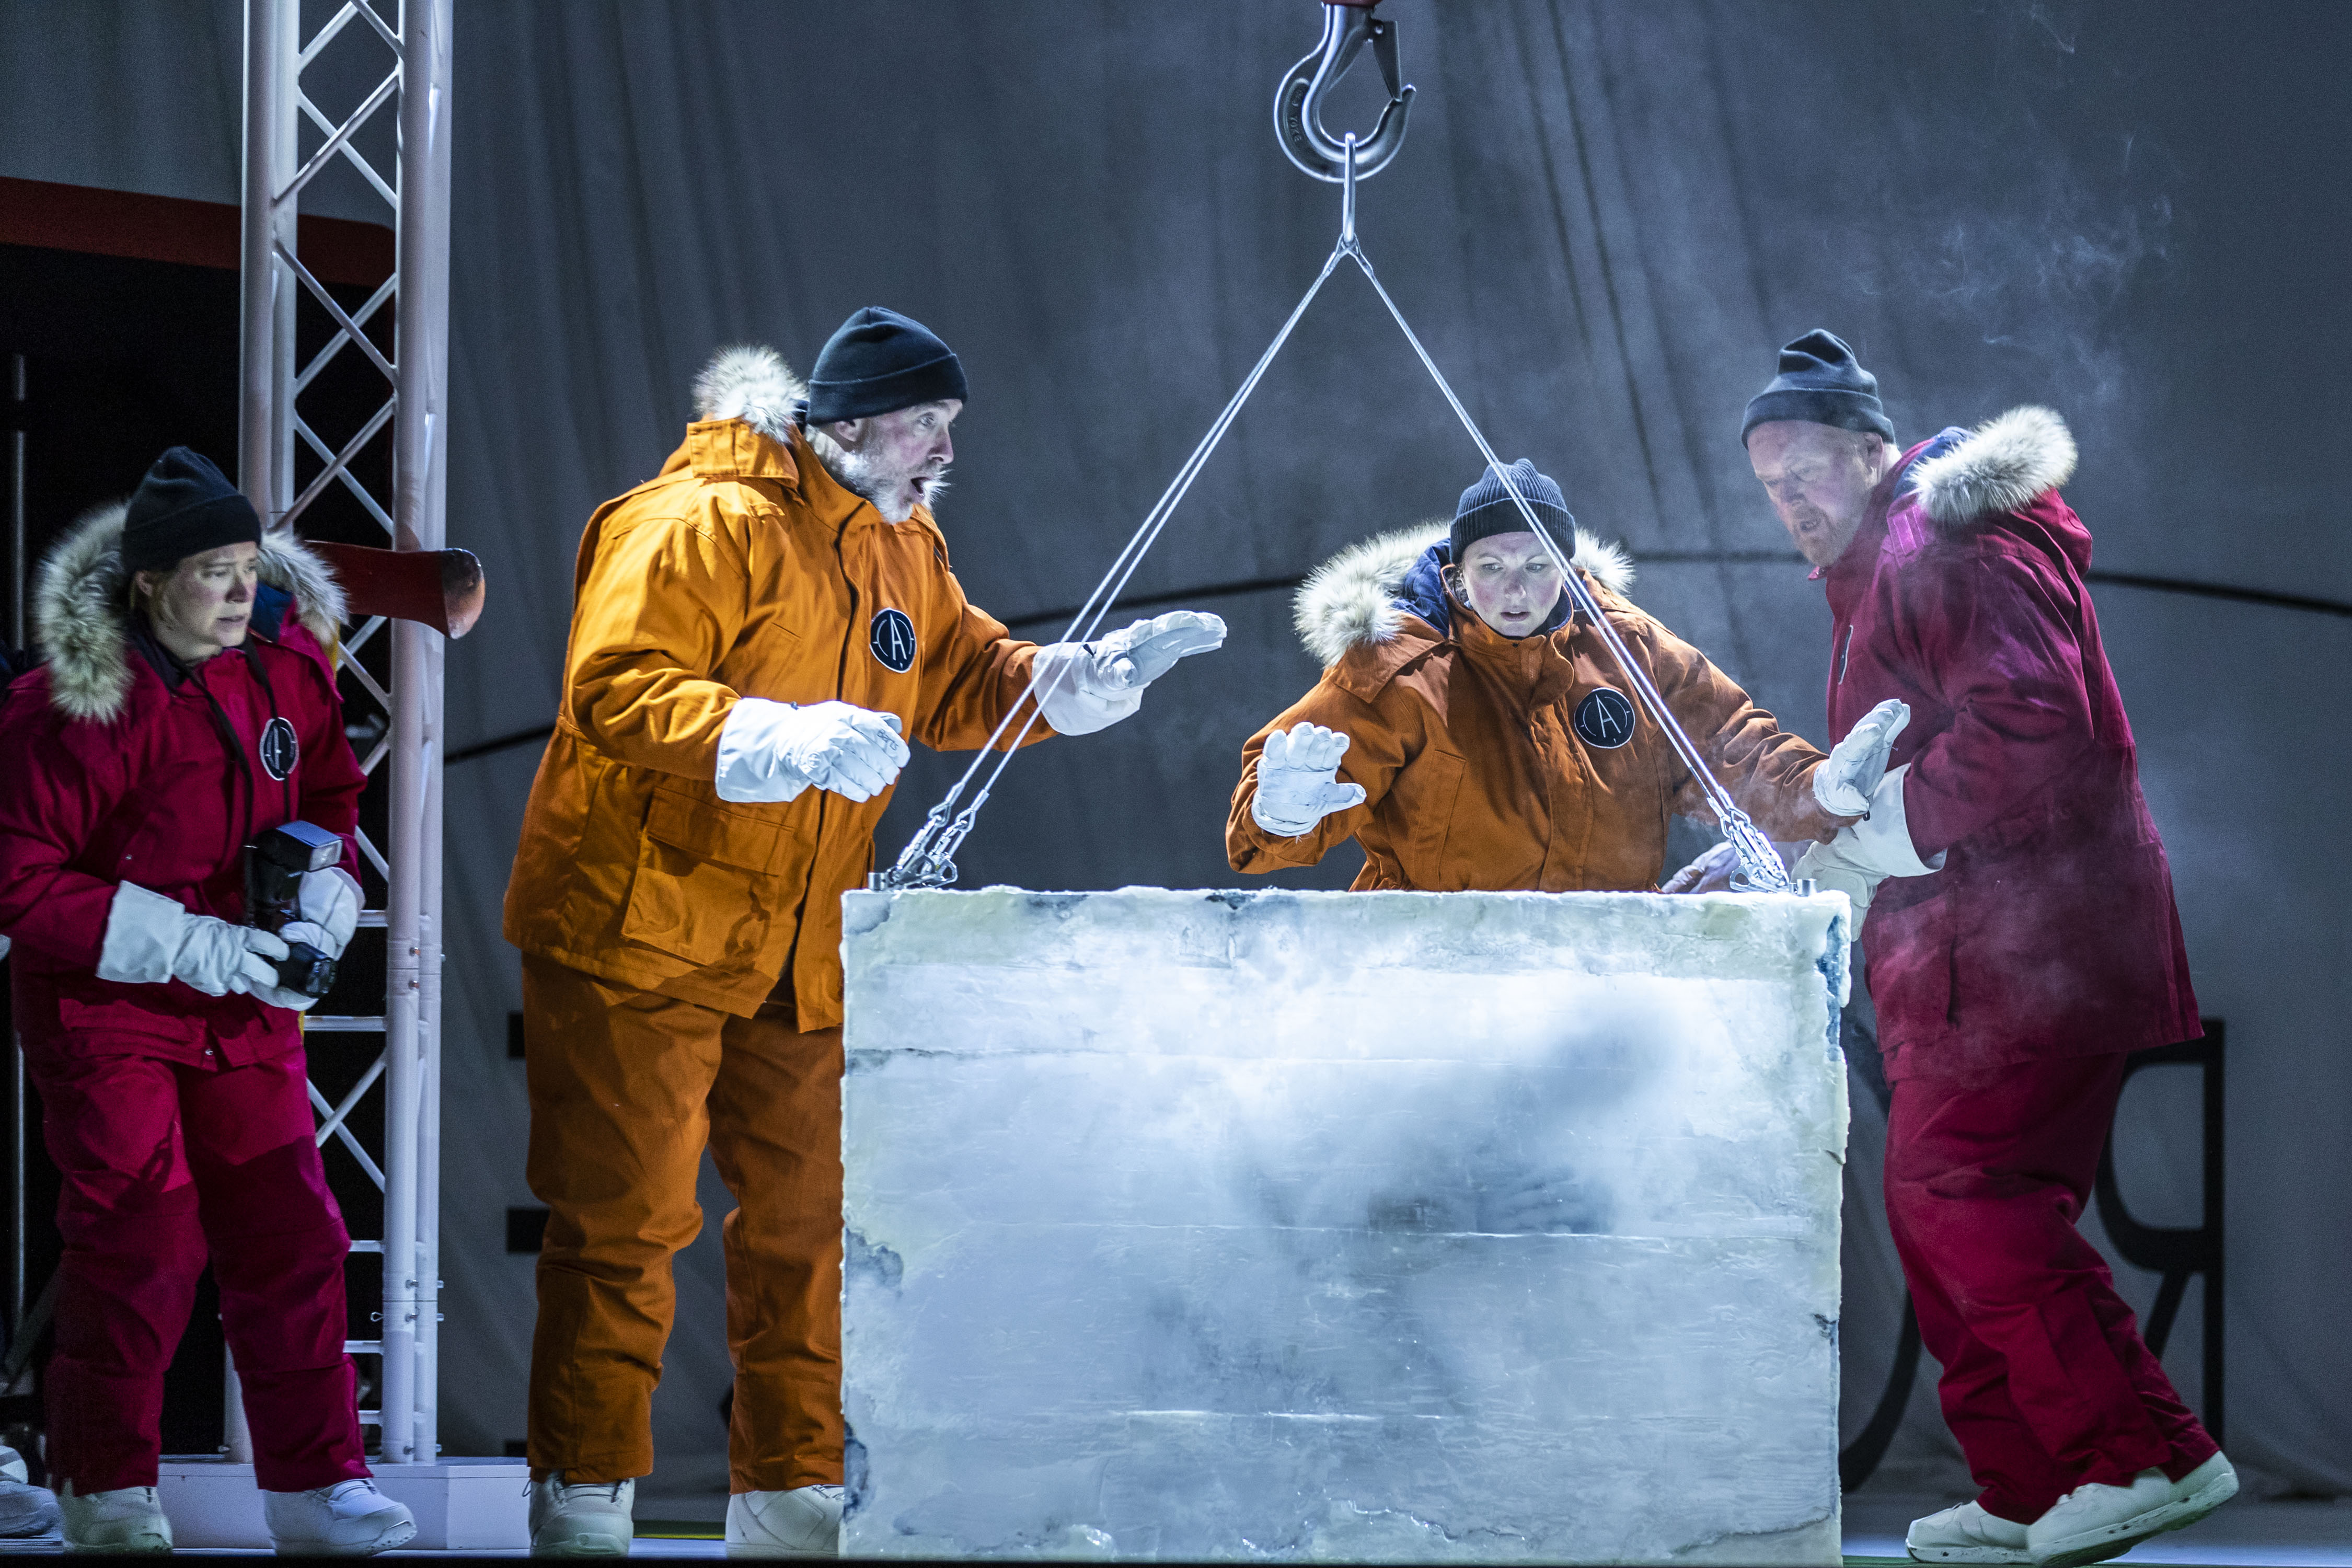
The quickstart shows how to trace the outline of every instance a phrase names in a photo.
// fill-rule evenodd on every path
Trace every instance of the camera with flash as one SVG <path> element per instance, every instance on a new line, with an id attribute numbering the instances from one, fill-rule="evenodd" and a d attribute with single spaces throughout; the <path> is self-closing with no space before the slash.
<path id="1" fill-rule="evenodd" d="M 341 862 L 342 848 L 340 837 L 309 823 L 297 820 L 268 830 L 246 847 L 245 862 L 247 923 L 275 934 L 299 917 L 299 894 L 303 876 L 331 868 Z M 337 961 L 307 942 L 291 942 L 287 957 L 268 961 L 278 970 L 279 988 L 316 998 L 326 995 L 337 973 Z"/>

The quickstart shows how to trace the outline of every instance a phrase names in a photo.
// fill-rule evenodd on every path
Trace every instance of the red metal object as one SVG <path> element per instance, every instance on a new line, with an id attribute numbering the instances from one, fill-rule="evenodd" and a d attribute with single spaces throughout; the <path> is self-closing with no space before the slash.
<path id="1" fill-rule="evenodd" d="M 325 561 L 344 590 L 351 611 L 359 616 L 384 616 L 427 625 L 453 638 L 464 637 L 479 617 L 487 590 L 478 558 L 464 549 L 404 552 L 312 540 L 304 542 Z"/>

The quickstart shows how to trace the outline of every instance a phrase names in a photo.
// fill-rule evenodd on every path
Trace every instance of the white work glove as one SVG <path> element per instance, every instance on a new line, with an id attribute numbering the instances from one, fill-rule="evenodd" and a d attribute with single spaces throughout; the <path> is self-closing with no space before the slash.
<path id="1" fill-rule="evenodd" d="M 280 988 L 273 983 L 268 984 L 255 984 L 248 988 L 251 995 L 268 1005 L 296 1012 L 306 1012 L 324 998 L 313 996 L 300 991 Z"/>
<path id="2" fill-rule="evenodd" d="M 1177 610 L 1133 625 L 1086 644 L 1057 643 L 1039 647 L 1032 671 L 1042 714 L 1056 733 L 1067 736 L 1096 732 L 1133 714 L 1139 707 L 1143 689 L 1172 668 L 1181 658 L 1219 647 L 1227 635 L 1223 621 L 1213 614 Z"/>
<path id="3" fill-rule="evenodd" d="M 1871 795 L 1864 821 L 1841 829 L 1830 843 L 1811 845 L 1791 869 L 1794 878 L 1813 879 L 1822 889 L 1845 892 L 1853 907 L 1853 934 L 1860 934 L 1877 885 L 1887 878 L 1927 875 L 1944 868 L 1948 851 L 1939 851 L 1931 862 L 1919 857 L 1906 823 L 1903 786 L 1910 763 L 1885 774 Z"/>
<path id="4" fill-rule="evenodd" d="M 339 866 L 305 873 L 299 882 L 295 917 L 281 927 L 278 935 L 288 942 L 305 942 L 331 958 L 341 959 L 356 927 L 362 904 L 361 883 L 348 871 Z"/>
<path id="5" fill-rule="evenodd" d="M 1908 721 L 1911 713 L 1906 704 L 1896 699 L 1881 702 L 1853 726 L 1814 773 L 1811 783 L 1816 800 L 1829 815 L 1839 817 L 1860 817 L 1871 810 L 1872 795 L 1885 774 L 1892 746 Z"/>
<path id="6" fill-rule="evenodd" d="M 112 900 L 96 973 L 100 979 L 125 983 L 163 983 L 176 978 L 212 997 L 275 986 L 278 973 L 268 960 L 287 956 L 288 945 L 274 934 L 192 912 L 172 899 L 128 882 L 120 884 Z"/>
<path id="7" fill-rule="evenodd" d="M 1326 816 L 1355 807 L 1368 798 L 1361 785 L 1336 782 L 1337 765 L 1351 742 L 1346 733 L 1309 723 L 1298 723 L 1286 733 L 1277 729 L 1268 734 L 1257 763 L 1256 787 L 1249 808 L 1254 821 L 1267 832 L 1287 838 L 1304 835 Z"/>
<path id="8" fill-rule="evenodd" d="M 1677 872 L 1659 890 L 1668 894 L 1686 894 L 1729 890 L 1732 879 L 1741 868 L 1736 847 L 1727 840 L 1711 847 Z"/>
<path id="9" fill-rule="evenodd" d="M 811 785 L 862 803 L 888 786 L 910 757 L 896 716 L 832 700 L 804 706 L 741 697 L 731 710 L 719 737 L 715 784 L 720 799 L 735 803 L 789 802 Z"/>

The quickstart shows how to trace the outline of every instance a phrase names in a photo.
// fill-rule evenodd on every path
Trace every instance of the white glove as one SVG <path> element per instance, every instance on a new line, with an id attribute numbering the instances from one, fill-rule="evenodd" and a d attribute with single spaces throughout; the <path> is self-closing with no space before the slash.
<path id="1" fill-rule="evenodd" d="M 1840 817 L 1862 816 L 1871 809 L 1872 795 L 1885 773 L 1892 746 L 1908 721 L 1911 710 L 1900 700 L 1889 700 L 1877 705 L 1853 726 L 1814 773 L 1811 783 L 1817 801 L 1829 815 Z"/>
<path id="2" fill-rule="evenodd" d="M 1919 857 L 1907 829 L 1903 788 L 1910 763 L 1885 774 L 1872 794 L 1864 821 L 1842 829 L 1829 844 L 1813 844 L 1790 869 L 1794 878 L 1814 879 L 1823 889 L 1845 892 L 1853 907 L 1853 932 L 1859 935 L 1878 884 L 1887 878 L 1928 875 L 1944 868 L 1948 851 L 1939 851 L 1930 862 Z"/>
<path id="3" fill-rule="evenodd" d="M 190 911 L 173 900 L 128 882 L 120 884 L 112 900 L 96 974 L 101 979 L 124 983 L 163 983 L 176 978 L 205 994 L 215 996 L 274 985 L 278 976 L 268 960 L 287 956 L 288 945 L 274 934 Z"/>
<path id="4" fill-rule="evenodd" d="M 1287 838 L 1305 834 L 1325 816 L 1354 807 L 1368 798 L 1361 785 L 1336 782 L 1338 763 L 1351 742 L 1348 734 L 1309 723 L 1299 723 L 1287 732 L 1276 729 L 1267 737 L 1258 761 L 1256 786 L 1250 806 L 1252 819 L 1266 831 Z"/>
<path id="5" fill-rule="evenodd" d="M 1677 872 L 1659 889 L 1664 894 L 1684 894 L 1727 890 L 1740 866 L 1736 847 L 1727 839 L 1710 847 Z"/>
<path id="6" fill-rule="evenodd" d="M 1183 658 L 1221 647 L 1227 631 L 1221 617 L 1203 612 L 1176 611 L 1138 622 L 1087 645 L 1095 653 L 1105 684 L 1114 689 L 1139 689 L 1160 678 Z"/>
<path id="7" fill-rule="evenodd" d="M 288 942 L 305 942 L 331 958 L 341 959 L 354 930 L 362 906 L 361 885 L 351 873 L 339 866 L 303 874 L 299 887 L 295 917 L 281 927 L 278 935 Z"/>
<path id="8" fill-rule="evenodd" d="M 719 738 L 715 784 L 720 799 L 735 803 L 789 802 L 811 785 L 861 803 L 887 788 L 909 759 L 909 751 L 900 735 L 898 716 L 831 700 L 805 706 L 741 697 L 730 711 Z"/>
<path id="9" fill-rule="evenodd" d="M 249 987 L 250 994 L 266 1005 L 299 1013 L 308 1011 L 322 999 L 299 991 L 281 988 L 275 984 L 273 976 L 273 983 L 268 984 L 255 984 Z"/>
<path id="10" fill-rule="evenodd" d="M 1033 674 L 1042 714 L 1056 733 L 1067 736 L 1093 733 L 1132 715 L 1139 708 L 1142 689 L 1185 657 L 1221 647 L 1227 632 L 1222 618 L 1208 613 L 1178 611 L 1139 622 L 1087 644 L 1046 644 L 1036 652 Z"/>

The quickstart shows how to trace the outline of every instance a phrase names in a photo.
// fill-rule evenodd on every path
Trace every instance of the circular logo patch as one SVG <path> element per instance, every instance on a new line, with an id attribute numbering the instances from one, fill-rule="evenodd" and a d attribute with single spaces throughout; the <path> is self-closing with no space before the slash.
<path id="1" fill-rule="evenodd" d="M 299 762 L 299 750 L 297 733 L 289 721 L 281 716 L 273 718 L 260 734 L 257 752 L 264 768 L 273 781 L 282 782 L 289 778 Z"/>
<path id="2" fill-rule="evenodd" d="M 1634 738 L 1636 716 L 1633 702 L 1622 693 L 1604 686 L 1590 692 L 1575 709 L 1572 724 L 1578 736 L 1588 745 L 1601 749 L 1617 749 Z"/>
<path id="3" fill-rule="evenodd" d="M 869 647 L 876 659 L 892 672 L 904 673 L 911 668 L 917 652 L 914 630 L 908 616 L 895 608 L 884 608 L 874 616 L 869 629 Z"/>

